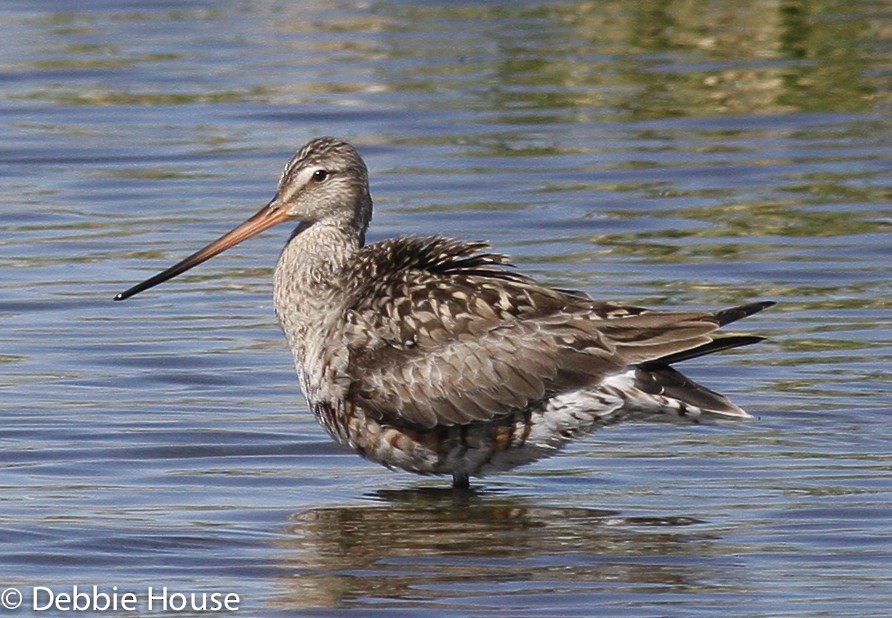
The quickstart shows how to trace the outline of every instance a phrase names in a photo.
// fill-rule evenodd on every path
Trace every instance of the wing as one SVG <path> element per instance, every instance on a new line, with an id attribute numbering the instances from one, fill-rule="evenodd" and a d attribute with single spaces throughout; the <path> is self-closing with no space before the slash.
<path id="1" fill-rule="evenodd" d="M 481 277 L 445 278 L 406 273 L 402 281 L 385 293 L 386 301 L 376 303 L 379 314 L 356 307 L 348 318 L 355 325 L 349 338 L 351 387 L 348 395 L 359 405 L 373 413 L 427 427 L 485 420 L 522 408 L 554 391 L 582 386 L 619 367 L 615 352 L 594 329 L 587 334 L 572 316 L 562 316 L 558 307 L 535 306 L 535 293 L 521 284 L 496 283 Z"/>
<path id="2" fill-rule="evenodd" d="M 480 245 L 451 245 L 464 253 L 432 261 L 419 268 L 420 260 L 393 260 L 393 247 L 369 246 L 363 252 L 377 251 L 384 262 L 402 264 L 399 268 L 377 263 L 366 254 L 364 273 L 355 273 L 362 283 L 347 314 L 346 344 L 349 352 L 347 397 L 371 414 L 424 427 L 460 424 L 491 419 L 524 408 L 555 393 L 594 384 L 629 365 L 680 352 L 712 341 L 706 334 L 718 327 L 713 315 L 700 312 L 649 312 L 643 309 L 592 301 L 583 294 L 548 289 L 504 268 L 503 256 L 475 253 Z M 422 247 L 426 258 L 436 251 L 448 253 L 444 247 Z M 398 239 L 387 243 L 408 242 L 413 239 Z"/>

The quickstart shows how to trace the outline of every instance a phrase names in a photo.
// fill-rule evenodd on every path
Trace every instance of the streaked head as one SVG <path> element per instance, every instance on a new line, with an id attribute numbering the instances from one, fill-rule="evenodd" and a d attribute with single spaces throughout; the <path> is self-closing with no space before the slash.
<path id="1" fill-rule="evenodd" d="M 285 167 L 279 182 L 276 195 L 267 205 L 239 226 L 175 265 L 116 296 L 114 300 L 123 300 L 172 278 L 219 254 L 229 248 L 278 224 L 288 221 L 297 221 L 309 225 L 324 223 L 349 227 L 362 237 L 371 218 L 372 203 L 369 192 L 367 168 L 357 150 L 348 142 L 330 137 L 321 137 L 310 141 L 294 155 Z"/>
<path id="2" fill-rule="evenodd" d="M 347 142 L 332 137 L 323 137 L 312 140 L 293 156 L 284 168 L 279 182 L 277 194 L 271 205 L 284 209 L 290 218 L 309 223 L 330 219 L 351 221 L 364 230 L 371 216 L 371 202 L 369 196 L 367 167 L 356 149 Z"/>

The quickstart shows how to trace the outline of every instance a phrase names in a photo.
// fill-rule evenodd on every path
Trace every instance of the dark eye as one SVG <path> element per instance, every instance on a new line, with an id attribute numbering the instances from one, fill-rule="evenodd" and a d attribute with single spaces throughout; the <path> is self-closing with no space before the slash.
<path id="1" fill-rule="evenodd" d="M 328 176 L 328 171 L 320 169 L 314 172 L 312 177 L 315 182 L 321 182 L 325 180 Z"/>

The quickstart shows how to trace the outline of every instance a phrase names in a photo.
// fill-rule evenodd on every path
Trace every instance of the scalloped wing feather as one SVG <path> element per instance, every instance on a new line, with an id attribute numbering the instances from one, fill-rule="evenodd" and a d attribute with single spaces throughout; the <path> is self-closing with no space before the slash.
<path id="1" fill-rule="evenodd" d="M 699 312 L 660 312 L 593 301 L 579 292 L 568 293 L 535 285 L 529 278 L 511 271 L 506 256 L 480 252 L 488 246 L 483 243 L 466 243 L 434 237 L 393 239 L 364 248 L 364 259 L 357 261 L 361 269 L 351 280 L 358 282 L 347 315 L 344 339 L 350 353 L 348 398 L 374 415 L 425 427 L 484 421 L 528 407 L 531 403 L 558 393 L 593 385 L 628 366 L 689 350 L 713 341 L 707 334 L 719 327 L 714 314 Z"/>

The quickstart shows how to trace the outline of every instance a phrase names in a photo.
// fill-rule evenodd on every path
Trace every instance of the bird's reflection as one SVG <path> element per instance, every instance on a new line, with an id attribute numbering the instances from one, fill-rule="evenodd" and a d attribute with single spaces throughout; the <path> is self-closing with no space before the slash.
<path id="1" fill-rule="evenodd" d="M 367 496 L 373 504 L 317 509 L 293 514 L 281 544 L 290 556 L 285 569 L 294 575 L 286 580 L 283 592 L 271 602 L 279 610 L 360 606 L 365 607 L 447 606 L 459 602 L 463 608 L 484 597 L 487 603 L 509 594 L 588 594 L 646 586 L 678 591 L 700 587 L 715 576 L 695 556 L 707 555 L 715 537 L 697 530 L 701 522 L 693 518 L 633 518 L 608 510 L 535 506 L 525 497 L 492 490 L 455 492 L 450 489 L 380 490 Z"/>

